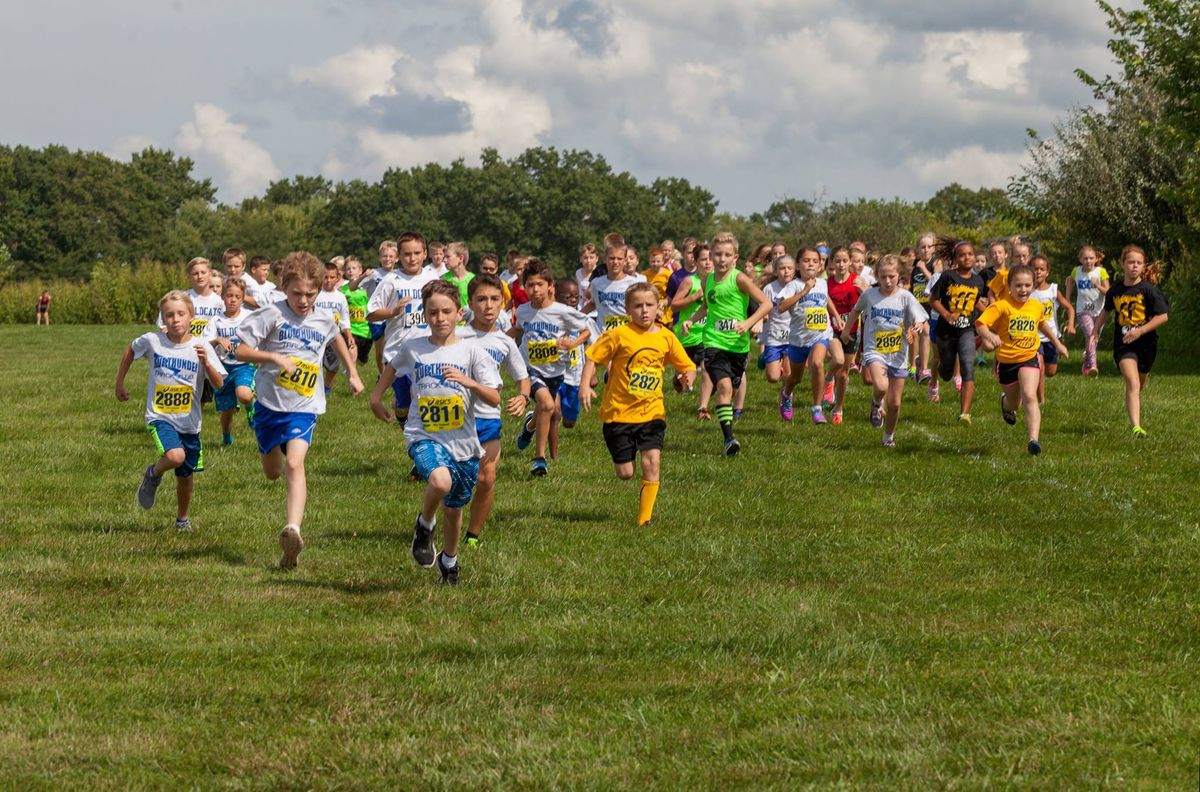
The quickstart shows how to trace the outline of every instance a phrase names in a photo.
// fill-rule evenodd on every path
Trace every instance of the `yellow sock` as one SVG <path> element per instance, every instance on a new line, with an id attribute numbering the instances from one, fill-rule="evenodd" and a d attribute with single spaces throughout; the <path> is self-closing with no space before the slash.
<path id="1" fill-rule="evenodd" d="M 656 480 L 655 482 L 643 480 L 641 483 L 639 502 L 639 509 L 638 526 L 643 525 L 650 521 L 653 515 L 654 507 L 660 485 Z"/>

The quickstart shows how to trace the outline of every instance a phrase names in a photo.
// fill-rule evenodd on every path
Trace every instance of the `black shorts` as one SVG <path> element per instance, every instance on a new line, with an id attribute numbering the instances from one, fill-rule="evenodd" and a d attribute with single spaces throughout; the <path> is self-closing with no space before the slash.
<path id="1" fill-rule="evenodd" d="M 214 391 L 209 381 L 205 378 L 203 385 L 201 397 L 201 404 L 213 402 L 214 398 Z"/>
<path id="2" fill-rule="evenodd" d="M 701 344 L 696 346 L 684 347 L 684 350 L 695 365 L 698 367 L 703 363 L 704 355 L 704 348 Z"/>
<path id="3" fill-rule="evenodd" d="M 1057 364 L 1059 360 L 1059 355 L 1057 347 L 1051 341 L 1043 341 L 1040 346 L 1039 353 L 1041 354 L 1044 364 L 1048 366 Z"/>
<path id="4" fill-rule="evenodd" d="M 552 398 L 556 397 L 564 381 L 564 375 L 554 376 L 546 376 L 531 370 L 529 371 L 531 382 L 531 395 L 535 394 L 541 388 L 545 388 L 549 391 Z"/>
<path id="5" fill-rule="evenodd" d="M 1113 358 L 1118 367 L 1121 360 L 1127 358 L 1136 358 L 1138 373 L 1143 374 L 1149 374 L 1155 362 L 1157 354 L 1157 338 L 1153 343 L 1145 344 L 1140 338 L 1138 342 L 1114 349 Z"/>
<path id="6" fill-rule="evenodd" d="M 1018 373 L 1021 368 L 1025 368 L 1040 369 L 1040 364 L 1037 355 L 1027 360 L 1015 363 L 999 363 L 997 366 L 998 378 L 1000 385 L 1008 385 L 1017 382 L 1019 377 Z"/>
<path id="7" fill-rule="evenodd" d="M 666 424 L 665 420 L 658 419 L 641 423 L 605 423 L 602 428 L 604 440 L 614 463 L 619 464 L 633 462 L 637 453 L 652 450 L 659 450 L 663 448 Z"/>
<path id="8" fill-rule="evenodd" d="M 711 380 L 714 384 L 723 379 L 730 379 L 735 388 L 739 386 L 745 371 L 747 353 L 736 353 L 721 349 L 705 347 L 704 352 L 704 362 L 705 368 Z"/>
<path id="9" fill-rule="evenodd" d="M 356 356 L 359 364 L 367 364 L 374 341 L 370 336 L 366 337 L 354 336 L 356 347 Z"/>

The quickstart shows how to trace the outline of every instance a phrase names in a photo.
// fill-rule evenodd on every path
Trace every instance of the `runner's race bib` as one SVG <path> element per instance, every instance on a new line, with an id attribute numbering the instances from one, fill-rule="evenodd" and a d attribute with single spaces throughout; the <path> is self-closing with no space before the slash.
<path id="1" fill-rule="evenodd" d="M 902 330 L 885 330 L 883 331 L 876 331 L 874 335 L 874 341 L 875 351 L 883 355 L 899 353 L 902 347 Z"/>
<path id="2" fill-rule="evenodd" d="M 605 330 L 610 330 L 625 325 L 630 321 L 628 315 L 614 314 L 612 315 L 606 316 L 604 322 Z"/>
<path id="3" fill-rule="evenodd" d="M 547 365 L 559 362 L 559 348 L 556 340 L 551 339 L 546 341 L 530 341 L 527 346 L 530 365 Z"/>
<path id="4" fill-rule="evenodd" d="M 190 412 L 192 407 L 193 387 L 184 385 L 155 385 L 153 404 L 153 411 L 160 414 L 184 414 Z"/>
<path id="5" fill-rule="evenodd" d="M 638 369 L 630 372 L 629 391 L 635 395 L 645 397 L 654 397 L 660 395 L 662 382 L 661 373 L 653 370 L 645 369 Z"/>
<path id="6" fill-rule="evenodd" d="M 350 306 L 350 318 L 352 322 L 357 322 L 361 323 L 366 321 L 367 312 L 365 306 Z"/>
<path id="7" fill-rule="evenodd" d="M 319 379 L 319 368 L 317 364 L 304 361 L 292 355 L 291 359 L 295 365 L 295 369 L 292 374 L 288 374 L 282 369 L 276 379 L 276 384 L 294 392 L 305 398 L 312 398 Z"/>
<path id="8" fill-rule="evenodd" d="M 808 308 L 805 312 L 805 331 L 823 331 L 827 329 L 828 325 L 828 312 L 826 308 Z"/>
<path id="9" fill-rule="evenodd" d="M 462 429 L 464 423 L 465 408 L 461 396 L 423 396 L 418 398 L 418 407 L 420 419 L 425 430 L 432 433 Z"/>
<path id="10" fill-rule="evenodd" d="M 193 318 L 190 324 L 189 332 L 194 337 L 200 337 L 204 332 L 208 324 L 209 319 Z"/>

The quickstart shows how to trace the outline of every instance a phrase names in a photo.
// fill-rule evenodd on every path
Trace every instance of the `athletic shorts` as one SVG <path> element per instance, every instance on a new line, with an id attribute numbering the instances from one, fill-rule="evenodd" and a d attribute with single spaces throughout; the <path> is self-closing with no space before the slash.
<path id="1" fill-rule="evenodd" d="M 735 388 L 739 386 L 745 371 L 747 353 L 738 353 L 716 348 L 704 348 L 704 363 L 706 371 L 714 384 L 723 379 L 729 379 Z"/>
<path id="2" fill-rule="evenodd" d="M 1119 364 L 1122 359 L 1129 358 L 1136 359 L 1138 372 L 1142 374 L 1149 374 L 1155 362 L 1157 354 L 1157 339 L 1148 344 L 1141 343 L 1141 339 L 1133 344 L 1114 349 L 1113 358 L 1115 363 Z"/>
<path id="3" fill-rule="evenodd" d="M 1009 385 L 1017 382 L 1019 377 L 1018 373 L 1021 368 L 1041 369 L 1040 363 L 1037 355 L 1027 360 L 1015 363 L 998 363 L 997 368 L 998 381 L 1002 385 Z"/>
<path id="4" fill-rule="evenodd" d="M 614 464 L 633 463 L 637 453 L 652 450 L 659 450 L 663 448 L 666 424 L 665 420 L 658 419 L 647 422 L 639 423 L 604 423 L 602 429 L 604 439 Z"/>
<path id="5" fill-rule="evenodd" d="M 236 397 L 236 388 L 241 387 L 247 387 L 253 391 L 256 370 L 253 364 L 244 363 L 235 365 L 225 364 L 227 373 L 225 377 L 223 386 L 214 393 L 215 408 L 219 412 L 224 412 L 238 407 L 238 401 Z"/>
<path id="6" fill-rule="evenodd" d="M 397 377 L 394 381 L 392 386 L 394 397 L 394 406 L 396 410 L 408 412 L 412 400 L 411 393 L 412 380 L 409 376 L 405 375 Z"/>
<path id="7" fill-rule="evenodd" d="M 581 410 L 578 385 L 568 385 L 565 382 L 558 387 L 558 393 L 562 417 L 564 421 L 573 423 L 578 420 Z"/>
<path id="8" fill-rule="evenodd" d="M 502 422 L 497 418 L 475 418 L 475 426 L 478 439 L 481 444 L 500 439 Z"/>
<path id="9" fill-rule="evenodd" d="M 36 308 L 37 313 L 44 314 L 48 312 L 48 305 L 37 303 Z"/>
<path id="10" fill-rule="evenodd" d="M 370 335 L 372 341 L 377 341 L 384 335 L 386 328 L 386 322 L 373 322 L 368 324 Z"/>
<path id="11" fill-rule="evenodd" d="M 564 378 L 562 375 L 556 376 L 549 376 L 530 370 L 529 372 L 531 383 L 531 396 L 536 394 L 541 387 L 549 390 L 552 397 L 557 396 L 564 382 Z"/>
<path id="12" fill-rule="evenodd" d="M 1059 355 L 1057 348 L 1051 341 L 1041 342 L 1040 351 L 1043 361 L 1047 365 L 1055 365 L 1058 363 Z"/>
<path id="13" fill-rule="evenodd" d="M 369 336 L 365 337 L 355 336 L 357 362 L 360 364 L 366 364 L 369 359 L 371 350 L 374 343 L 373 337 Z"/>
<path id="14" fill-rule="evenodd" d="M 823 339 L 811 345 L 807 346 L 797 346 L 789 344 L 787 347 L 787 354 L 790 362 L 794 365 L 802 366 L 806 364 L 813 348 L 817 346 L 824 346 L 828 351 L 830 339 Z"/>
<path id="15" fill-rule="evenodd" d="M 781 361 L 788 356 L 788 345 L 767 345 L 759 359 L 765 367 L 766 364 Z"/>
<path id="16" fill-rule="evenodd" d="M 443 499 L 443 505 L 448 508 L 460 509 L 471 501 L 478 478 L 479 459 L 475 458 L 460 461 L 454 459 L 445 447 L 433 440 L 420 440 L 409 447 L 408 452 L 416 467 L 419 476 L 426 481 L 435 470 L 444 467 L 450 472 L 453 486 Z"/>
<path id="17" fill-rule="evenodd" d="M 179 478 L 188 478 L 195 472 L 200 472 L 204 470 L 202 445 L 199 434 L 188 434 L 180 433 L 170 424 L 164 421 L 154 421 L 146 426 L 155 443 L 156 448 L 160 455 L 177 448 L 183 449 L 185 454 L 183 463 L 175 469 L 175 476 Z"/>
<path id="18" fill-rule="evenodd" d="M 931 341 L 936 341 L 936 331 L 940 321 L 940 315 L 934 310 L 930 309 L 926 306 L 922 306 L 927 308 L 929 316 L 929 336 Z"/>
<path id="19" fill-rule="evenodd" d="M 326 347 L 322 361 L 323 367 L 326 372 L 337 372 L 340 366 L 340 360 L 331 340 Z"/>
<path id="20" fill-rule="evenodd" d="M 906 379 L 908 376 L 908 369 L 903 366 L 895 366 L 889 365 L 883 357 L 876 353 L 869 353 L 863 356 L 862 365 L 864 369 L 874 364 L 878 364 L 884 367 L 889 379 Z"/>
<path id="21" fill-rule="evenodd" d="M 311 446 L 317 419 L 317 414 L 304 412 L 276 412 L 258 404 L 255 412 L 254 429 L 260 453 L 266 455 L 276 447 L 280 447 L 286 455 L 287 443 L 291 440 L 303 440 Z"/>
<path id="22" fill-rule="evenodd" d="M 704 348 L 701 344 L 696 346 L 684 347 L 684 350 L 695 365 L 699 368 L 704 362 Z"/>

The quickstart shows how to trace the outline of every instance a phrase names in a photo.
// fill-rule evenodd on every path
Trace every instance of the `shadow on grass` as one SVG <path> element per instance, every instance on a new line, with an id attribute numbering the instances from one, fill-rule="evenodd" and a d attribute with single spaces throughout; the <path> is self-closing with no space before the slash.
<path id="1" fill-rule="evenodd" d="M 171 558 L 180 561 L 198 559 L 213 559 L 232 566 L 244 566 L 246 561 L 243 555 L 223 545 L 212 545 L 212 546 L 193 548 L 174 551 L 167 555 Z"/>
<path id="2" fill-rule="evenodd" d="M 344 594 L 356 596 L 365 596 L 377 594 L 412 590 L 419 585 L 427 585 L 429 581 L 423 577 L 419 580 L 412 578 L 400 578 L 390 581 L 342 581 L 299 579 L 284 576 L 291 574 L 275 568 L 277 575 L 272 577 L 271 584 L 280 584 L 290 587 L 306 589 L 320 589 L 334 591 Z"/>

